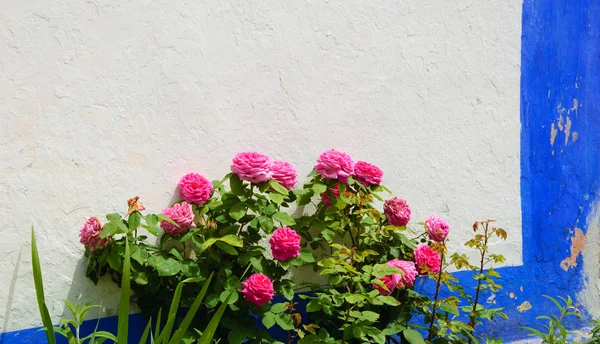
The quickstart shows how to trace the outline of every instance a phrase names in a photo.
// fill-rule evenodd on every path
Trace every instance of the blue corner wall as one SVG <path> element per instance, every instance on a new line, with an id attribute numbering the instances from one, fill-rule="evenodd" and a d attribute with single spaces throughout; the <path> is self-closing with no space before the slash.
<path id="1" fill-rule="evenodd" d="M 485 333 L 507 340 L 523 338 L 527 335 L 519 326 L 541 327 L 541 323 L 535 320 L 537 316 L 554 312 L 555 308 L 543 295 L 575 297 L 583 285 L 582 260 L 579 256 L 575 266 L 565 271 L 560 264 L 569 254 L 575 227 L 587 231 L 586 218 L 593 210 L 598 191 L 600 146 L 600 2 L 589 0 L 524 0 L 522 16 L 521 100 L 521 189 L 523 228 L 523 266 L 499 268 L 505 290 L 494 297 L 495 307 L 503 307 L 510 318 L 486 325 Z M 31 343 L 45 343 L 44 333 L 34 328 L 0 334 L 0 344 Z M 107 330 L 116 329 L 116 317 L 101 319 L 100 327 Z M 140 315 L 131 315 L 131 323 L 142 329 L 146 322 Z M 458 272 L 459 279 L 473 286 L 471 275 Z M 572 327 L 584 327 L 586 321 L 570 322 Z M 432 286 L 426 281 L 419 287 L 426 291 Z M 91 331 L 96 324 L 95 320 L 87 323 Z"/>

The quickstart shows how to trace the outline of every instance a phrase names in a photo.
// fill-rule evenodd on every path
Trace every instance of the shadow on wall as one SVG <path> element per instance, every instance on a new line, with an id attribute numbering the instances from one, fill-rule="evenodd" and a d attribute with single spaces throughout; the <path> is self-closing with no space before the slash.
<path id="1" fill-rule="evenodd" d="M 8 290 L 7 299 L 6 297 L 7 302 L 5 306 L 6 307 L 4 315 L 4 320 L 2 325 L 2 329 L 8 329 L 9 325 L 10 318 L 12 306 L 13 303 L 15 290 L 21 264 L 22 256 L 24 247 L 22 246 L 19 250 L 19 252 L 11 278 L 10 286 Z M 3 337 L 0 337 L 0 343 L 3 343 L 4 341 Z"/>

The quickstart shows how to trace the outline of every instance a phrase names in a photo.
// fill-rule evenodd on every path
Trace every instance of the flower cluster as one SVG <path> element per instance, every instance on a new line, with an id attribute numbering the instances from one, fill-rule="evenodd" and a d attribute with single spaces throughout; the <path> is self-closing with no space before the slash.
<path id="1" fill-rule="evenodd" d="M 381 197 L 388 189 L 381 185 L 384 173 L 377 165 L 363 161 L 354 161 L 348 154 L 335 150 L 328 150 L 320 154 L 306 184 L 296 190 L 298 175 L 296 169 L 286 161 L 275 161 L 268 156 L 257 152 L 240 152 L 231 161 L 231 172 L 222 181 L 212 181 L 195 172 L 186 173 L 177 183 L 180 200 L 156 214 L 141 214 L 146 208 L 137 197 L 130 199 L 126 215 L 109 214 L 106 226 L 96 217 L 88 218 L 80 232 L 80 239 L 93 261 L 90 270 L 96 269 L 95 280 L 108 271 L 118 280 L 121 276 L 124 241 L 135 244 L 132 268 L 132 285 L 140 303 L 144 298 L 152 311 L 161 306 L 156 298 L 178 282 L 191 278 L 207 279 L 207 272 L 220 276 L 208 292 L 206 307 L 212 310 L 228 291 L 237 292 L 226 317 L 230 318 L 251 312 L 267 319 L 278 317 L 275 323 L 288 331 L 302 328 L 297 324 L 290 327 L 288 317 L 294 318 L 294 281 L 287 278 L 290 269 L 309 263 L 322 275 L 330 275 L 331 286 L 314 290 L 316 294 L 309 312 L 322 310 L 324 318 L 343 319 L 349 314 L 373 318 L 378 306 L 394 304 L 389 296 L 410 295 L 418 275 L 440 274 L 442 263 L 441 246 L 445 244 L 451 227 L 444 219 L 432 214 L 425 222 L 425 232 L 429 240 L 409 239 L 412 210 L 406 200 L 395 196 Z M 293 218 L 284 208 L 294 204 L 305 205 L 317 200 L 314 212 Z M 144 236 L 137 234 L 138 228 L 145 228 L 150 234 L 163 235 L 156 246 L 146 244 Z M 291 302 L 270 312 L 275 294 L 285 297 Z M 243 333 L 251 333 L 256 326 L 248 323 Z M 375 206 L 375 199 L 383 201 L 382 210 Z M 361 302 L 351 310 L 341 308 Z M 387 319 L 382 319 L 379 326 L 387 327 Z M 269 247 L 264 247 L 264 239 L 268 239 Z M 238 301 L 237 293 L 245 296 Z M 316 301 L 325 303 L 314 307 Z"/>
<path id="2" fill-rule="evenodd" d="M 233 159 L 231 167 L 231 171 L 237 175 L 242 180 L 248 181 L 255 184 L 267 181 L 272 179 L 277 181 L 287 189 L 292 190 L 297 182 L 297 172 L 295 168 L 287 162 L 279 161 L 272 161 L 269 156 L 255 152 L 243 152 L 237 154 Z"/>

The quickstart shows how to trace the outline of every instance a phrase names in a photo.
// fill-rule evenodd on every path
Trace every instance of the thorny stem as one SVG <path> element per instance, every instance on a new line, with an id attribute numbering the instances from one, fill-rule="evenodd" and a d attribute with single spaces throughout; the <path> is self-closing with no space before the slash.
<path id="1" fill-rule="evenodd" d="M 433 328 L 436 316 L 438 298 L 441 285 L 441 278 L 443 271 L 441 267 L 438 275 L 436 289 L 433 306 L 431 323 L 429 328 L 429 332 L 428 339 L 430 339 L 433 335 Z M 444 259 L 444 251 L 442 251 L 441 259 L 442 263 Z"/>
<path id="2" fill-rule="evenodd" d="M 472 337 L 469 337 L 468 343 L 471 344 L 474 333 L 474 331 L 476 320 L 476 316 L 475 312 L 477 307 L 481 288 L 482 280 L 480 277 L 476 290 L 476 294 L 474 303 L 472 311 L 470 315 L 470 322 L 469 324 L 473 330 L 471 332 Z M 485 249 L 480 248 L 480 253 L 481 257 L 480 264 L 479 274 L 480 276 L 483 272 L 485 264 Z M 484 248 L 487 247 L 489 237 L 488 233 L 489 223 L 488 221 L 485 225 L 481 224 L 484 229 Z"/>

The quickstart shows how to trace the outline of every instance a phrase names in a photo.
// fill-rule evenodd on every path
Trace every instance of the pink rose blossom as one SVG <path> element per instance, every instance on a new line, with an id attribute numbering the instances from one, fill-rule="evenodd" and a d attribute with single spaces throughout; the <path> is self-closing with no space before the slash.
<path id="1" fill-rule="evenodd" d="M 375 165 L 362 161 L 358 161 L 354 167 L 354 176 L 357 181 L 366 187 L 373 185 L 378 185 L 381 183 L 383 176 L 383 171 Z"/>
<path id="2" fill-rule="evenodd" d="M 179 227 L 176 226 L 167 221 L 161 221 L 160 225 L 163 230 L 167 233 L 174 236 L 178 236 L 187 232 L 191 228 L 196 226 L 194 222 L 194 215 L 192 210 L 192 206 L 186 202 L 183 202 L 179 204 L 175 204 L 171 207 L 164 209 L 161 214 L 165 215 L 172 219 Z"/>
<path id="3" fill-rule="evenodd" d="M 415 266 L 414 262 L 410 261 L 406 261 L 397 259 L 395 259 L 388 262 L 387 265 L 391 267 L 395 267 L 400 269 L 405 273 L 401 275 L 398 273 L 399 281 L 397 287 L 400 288 L 409 288 L 413 286 L 417 275 L 418 274 Z"/>
<path id="4" fill-rule="evenodd" d="M 443 242 L 447 237 L 449 233 L 450 229 L 449 225 L 445 220 L 435 215 L 431 215 L 425 222 L 425 226 L 427 230 L 430 239 L 437 242 Z"/>
<path id="5" fill-rule="evenodd" d="M 243 287 L 242 293 L 245 295 L 245 299 L 247 302 L 251 302 L 255 304 L 259 307 L 265 303 L 271 301 L 274 295 L 274 290 L 272 281 L 266 276 L 262 274 L 252 274 L 246 281 L 242 283 Z"/>
<path id="6" fill-rule="evenodd" d="M 236 174 L 242 180 L 250 181 L 252 183 L 258 183 L 270 180 L 271 178 L 271 169 L 272 161 L 268 156 L 255 152 L 243 152 L 238 154 L 232 159 L 231 171 Z"/>
<path id="7" fill-rule="evenodd" d="M 96 247 L 101 247 L 105 246 L 109 243 L 109 238 L 107 237 L 103 239 L 100 238 L 100 233 L 104 225 L 97 217 L 90 217 L 84 224 L 80 231 L 80 243 L 88 247 L 92 253 Z"/>
<path id="8" fill-rule="evenodd" d="M 401 288 L 408 288 L 413 286 L 416 278 L 417 272 L 415 266 L 413 262 L 394 259 L 385 263 L 390 267 L 395 267 L 401 269 L 405 274 L 397 274 L 387 275 L 379 279 L 384 283 L 388 290 L 387 291 L 379 285 L 373 285 L 374 289 L 378 290 L 382 295 L 390 295 L 396 287 Z"/>
<path id="9" fill-rule="evenodd" d="M 415 247 L 414 252 L 417 269 L 420 274 L 423 275 L 427 274 L 429 272 L 436 274 L 440 272 L 441 266 L 441 255 L 426 244 L 422 243 Z"/>
<path id="10" fill-rule="evenodd" d="M 294 187 L 297 181 L 297 172 L 295 168 L 290 164 L 286 162 L 280 161 L 276 161 L 271 165 L 272 179 L 277 180 L 281 185 L 290 190 L 294 189 Z"/>
<path id="11" fill-rule="evenodd" d="M 348 177 L 352 175 L 354 170 L 354 163 L 350 156 L 345 153 L 333 150 L 329 150 L 322 153 L 319 157 L 315 166 L 315 170 L 324 178 L 337 179 L 344 183 L 348 183 Z"/>
<path id="12" fill-rule="evenodd" d="M 182 177 L 178 184 L 180 188 L 180 194 L 181 198 L 187 202 L 202 205 L 210 199 L 213 187 L 212 183 L 206 178 L 196 173 L 189 173 Z"/>
<path id="13" fill-rule="evenodd" d="M 330 191 L 333 194 L 335 199 L 339 197 L 339 188 L 337 184 L 332 188 L 325 192 L 324 191 L 321 195 L 321 199 L 325 205 L 326 209 L 327 208 L 332 205 L 331 198 L 329 194 Z"/>
<path id="14" fill-rule="evenodd" d="M 275 230 L 272 235 L 269 242 L 271 246 L 273 258 L 280 261 L 285 261 L 292 258 L 298 257 L 300 254 L 300 245 L 301 237 L 293 230 L 287 227 L 283 227 Z"/>
<path id="15" fill-rule="evenodd" d="M 397 197 L 393 197 L 393 198 L 386 200 L 384 204 L 384 212 L 390 224 L 394 226 L 406 226 L 410 220 L 411 216 L 411 210 L 406 201 Z"/>
<path id="16" fill-rule="evenodd" d="M 379 279 L 381 280 L 388 290 L 386 290 L 380 286 L 375 284 L 374 283 L 373 288 L 379 291 L 381 295 L 390 295 L 396 287 L 400 281 L 399 276 L 401 275 L 397 274 L 393 274 L 391 275 L 387 275 Z"/>

